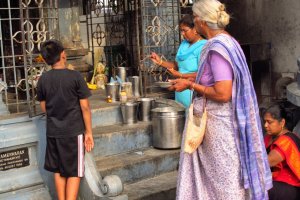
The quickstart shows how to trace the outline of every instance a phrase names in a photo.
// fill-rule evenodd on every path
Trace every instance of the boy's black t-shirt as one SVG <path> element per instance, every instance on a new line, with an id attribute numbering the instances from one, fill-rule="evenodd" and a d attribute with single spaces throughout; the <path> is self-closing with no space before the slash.
<path id="1" fill-rule="evenodd" d="M 75 136 L 84 133 L 85 127 L 82 113 L 80 105 L 80 99 L 88 98 L 91 94 L 88 88 L 86 83 L 83 78 L 79 72 L 67 69 L 52 69 L 41 76 L 38 82 L 37 89 L 37 101 L 46 101 L 47 125 L 47 136 L 52 137 L 59 138 Z"/>

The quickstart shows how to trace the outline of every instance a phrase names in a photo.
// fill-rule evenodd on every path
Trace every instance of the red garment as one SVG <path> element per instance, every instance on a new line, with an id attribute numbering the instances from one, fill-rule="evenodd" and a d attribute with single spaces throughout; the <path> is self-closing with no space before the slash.
<path id="1" fill-rule="evenodd" d="M 268 146 L 269 143 L 272 138 L 272 136 L 268 135 L 265 137 L 265 144 L 267 148 L 267 149 L 276 151 L 281 155 L 284 160 L 282 162 L 271 168 L 273 179 L 273 181 L 277 181 L 284 182 L 291 185 L 295 186 L 300 187 L 300 153 L 299 149 L 300 145 L 300 140 L 295 134 L 291 133 L 286 133 L 286 134 L 279 136 L 272 144 Z"/>

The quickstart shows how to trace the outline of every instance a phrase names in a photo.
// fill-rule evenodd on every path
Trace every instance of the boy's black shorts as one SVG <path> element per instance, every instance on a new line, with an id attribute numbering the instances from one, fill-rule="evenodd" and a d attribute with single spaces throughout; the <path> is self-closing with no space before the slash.
<path id="1" fill-rule="evenodd" d="M 64 138 L 55 138 L 47 137 L 47 142 L 44 168 L 50 172 L 59 173 L 63 177 L 83 177 L 84 173 L 84 135 L 82 134 L 77 136 Z"/>

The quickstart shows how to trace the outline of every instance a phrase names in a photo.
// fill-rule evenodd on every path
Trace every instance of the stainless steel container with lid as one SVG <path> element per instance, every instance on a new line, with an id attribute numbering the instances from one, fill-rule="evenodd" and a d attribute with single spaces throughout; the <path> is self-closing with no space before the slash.
<path id="1" fill-rule="evenodd" d="M 172 107 L 163 107 L 159 108 L 156 108 L 151 110 L 152 119 L 153 133 L 153 147 L 164 149 L 169 149 L 180 148 L 182 136 L 183 131 L 185 122 L 185 109 Z"/>

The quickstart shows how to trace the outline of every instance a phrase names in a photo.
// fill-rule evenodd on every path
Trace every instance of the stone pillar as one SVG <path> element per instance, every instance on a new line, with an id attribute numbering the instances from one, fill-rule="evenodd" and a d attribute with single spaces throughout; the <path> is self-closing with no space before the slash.
<path id="1" fill-rule="evenodd" d="M 60 39 L 62 42 L 65 48 L 74 49 L 82 49 L 83 47 L 81 43 L 80 29 L 79 12 L 79 5 L 78 0 L 70 0 L 66 1 L 59 1 L 59 23 Z"/>
<path id="2" fill-rule="evenodd" d="M 67 56 L 67 67 L 81 72 L 84 77 L 88 80 L 89 74 L 88 75 L 89 67 L 82 58 L 88 54 L 88 49 L 82 45 L 82 39 L 80 33 L 80 21 L 79 17 L 80 11 L 79 0 L 66 0 L 64 1 L 59 1 L 59 23 L 60 39 L 66 50 Z"/>

